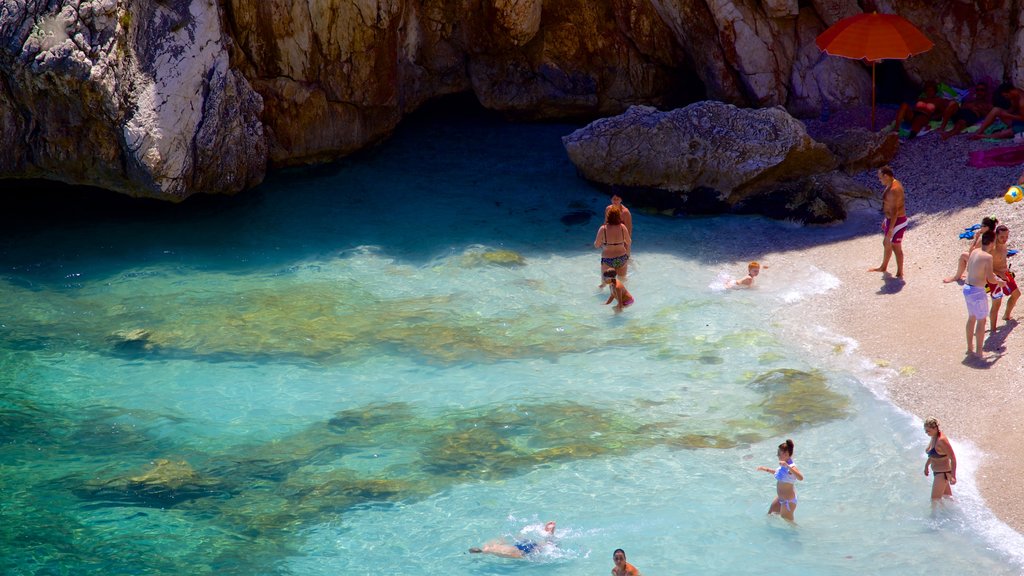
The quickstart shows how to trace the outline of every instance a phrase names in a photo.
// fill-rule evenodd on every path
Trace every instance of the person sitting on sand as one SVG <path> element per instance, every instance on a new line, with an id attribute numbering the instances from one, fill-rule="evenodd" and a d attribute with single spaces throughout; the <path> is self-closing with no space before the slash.
<path id="1" fill-rule="evenodd" d="M 748 274 L 744 277 L 738 280 L 729 280 L 726 284 L 726 288 L 752 288 L 754 280 L 760 272 L 761 266 L 758 262 L 753 261 L 748 264 Z"/>
<path id="2" fill-rule="evenodd" d="M 894 131 L 898 131 L 904 121 L 909 122 L 909 137 L 913 138 L 933 120 L 940 120 L 944 118 L 949 107 L 953 101 L 938 95 L 938 84 L 933 81 L 928 81 L 923 84 L 922 93 L 916 102 L 911 105 L 907 103 L 902 104 L 897 114 L 894 126 Z"/>
<path id="3" fill-rule="evenodd" d="M 924 474 L 927 478 L 930 468 L 933 478 L 933 484 L 931 494 L 933 505 L 938 502 L 944 497 L 952 497 L 951 486 L 956 484 L 956 457 L 950 442 L 944 433 L 940 430 L 938 420 L 933 417 L 929 417 L 924 420 L 924 429 L 927 435 L 931 438 L 926 451 L 928 458 L 924 467 Z"/>
<path id="4" fill-rule="evenodd" d="M 1021 293 L 1015 281 L 1015 276 L 1009 269 L 1007 241 L 1009 237 L 1009 228 L 1004 225 L 998 225 L 995 229 L 995 245 L 992 252 L 993 268 L 995 275 L 1003 279 L 1007 283 L 1002 289 L 992 283 L 987 286 L 992 299 L 990 315 L 990 331 L 995 331 L 1003 296 L 1008 296 L 1006 309 L 1003 316 L 1004 321 L 1010 321 L 1013 308 Z"/>
<path id="5" fill-rule="evenodd" d="M 614 566 L 611 571 L 612 576 L 641 576 L 639 570 L 634 566 L 626 561 L 626 554 L 622 548 L 614 550 L 613 557 Z"/>
<path id="6" fill-rule="evenodd" d="M 508 558 L 523 558 L 542 551 L 545 548 L 555 546 L 553 541 L 556 525 L 555 521 L 549 521 L 544 526 L 545 540 L 541 542 L 523 539 L 510 544 L 502 540 L 493 540 L 486 543 L 481 547 L 473 547 L 469 549 L 469 553 L 483 553 Z"/>
<path id="7" fill-rule="evenodd" d="M 948 122 L 952 121 L 952 127 L 947 131 L 941 131 L 940 136 L 943 141 L 959 134 L 969 126 L 976 124 L 986 117 L 993 107 L 992 100 L 988 92 L 988 87 L 986 83 L 980 81 L 971 91 L 962 103 L 953 102 L 946 110 L 940 130 L 946 126 Z"/>
<path id="8" fill-rule="evenodd" d="M 982 248 L 972 252 L 968 258 L 966 282 L 963 287 L 963 291 L 968 313 L 966 325 L 967 355 L 976 358 L 980 358 L 983 344 L 989 309 L 989 298 L 986 290 L 989 283 L 993 284 L 1000 288 L 1005 287 L 1005 282 L 994 274 L 992 266 L 993 259 L 991 253 L 994 247 L 995 235 L 991 230 L 982 234 Z"/>
<path id="9" fill-rule="evenodd" d="M 998 222 L 997 218 L 993 216 L 987 216 L 982 219 L 979 229 L 975 231 L 970 245 L 966 251 L 961 253 L 958 259 L 957 270 L 955 274 L 949 277 L 943 279 L 943 283 L 957 282 L 961 281 L 967 265 L 968 258 L 971 252 L 981 247 L 981 240 L 982 236 L 985 232 L 994 231 Z"/>
<path id="10" fill-rule="evenodd" d="M 609 305 L 613 300 L 618 301 L 614 308 L 616 313 L 620 313 L 624 308 L 633 304 L 635 301 L 624 285 L 617 277 L 617 272 L 614 269 L 605 271 L 603 275 L 605 283 L 611 287 L 610 295 L 604 304 Z"/>
<path id="11" fill-rule="evenodd" d="M 891 256 L 895 254 L 896 266 L 896 278 L 902 279 L 904 272 L 904 256 L 902 248 L 902 239 L 908 223 L 905 208 L 905 195 L 903 185 L 894 178 L 894 173 L 891 167 L 884 166 L 878 170 L 878 178 L 885 187 L 882 194 L 882 210 L 885 218 L 882 223 L 883 233 L 883 261 L 879 267 L 868 270 L 886 273 Z"/>
<path id="12" fill-rule="evenodd" d="M 976 140 L 986 138 L 999 139 L 1012 138 L 1017 133 L 1024 132 L 1024 92 L 1007 83 L 999 86 L 993 107 L 985 117 L 977 132 L 971 135 L 969 139 Z M 990 134 L 984 134 L 997 119 L 1008 127 Z"/>

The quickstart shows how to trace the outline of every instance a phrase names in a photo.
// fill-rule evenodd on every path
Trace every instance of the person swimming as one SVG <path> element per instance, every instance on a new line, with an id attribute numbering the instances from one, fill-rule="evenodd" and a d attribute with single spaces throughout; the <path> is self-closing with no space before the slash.
<path id="1" fill-rule="evenodd" d="M 755 261 L 753 261 L 748 264 L 748 274 L 738 280 L 729 280 L 726 284 L 726 288 L 750 288 L 753 286 L 754 280 L 758 275 L 761 269 L 761 264 Z"/>
<path id="2" fill-rule="evenodd" d="M 539 553 L 546 547 L 554 545 L 553 539 L 555 534 L 556 524 L 553 520 L 544 525 L 545 540 L 541 542 L 523 539 L 510 544 L 502 540 L 493 540 L 486 543 L 481 547 L 469 547 L 469 553 L 477 553 L 490 554 L 501 557 L 510 558 L 524 558 Z"/>

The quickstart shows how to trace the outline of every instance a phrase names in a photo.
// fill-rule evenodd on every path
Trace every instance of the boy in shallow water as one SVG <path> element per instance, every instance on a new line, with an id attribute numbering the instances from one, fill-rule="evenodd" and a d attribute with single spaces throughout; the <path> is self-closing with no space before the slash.
<path id="1" fill-rule="evenodd" d="M 755 279 L 760 272 L 761 266 L 758 262 L 753 261 L 748 264 L 748 274 L 744 277 L 738 280 L 731 280 L 727 282 L 726 287 L 729 288 L 751 288 Z"/>
<path id="2" fill-rule="evenodd" d="M 615 307 L 615 312 L 619 314 L 624 308 L 633 304 L 634 300 L 632 296 L 625 287 L 623 283 L 618 279 L 616 269 L 607 270 L 603 273 L 604 283 L 610 286 L 611 290 L 611 294 L 604 304 L 609 304 L 614 300 L 618 301 Z"/>

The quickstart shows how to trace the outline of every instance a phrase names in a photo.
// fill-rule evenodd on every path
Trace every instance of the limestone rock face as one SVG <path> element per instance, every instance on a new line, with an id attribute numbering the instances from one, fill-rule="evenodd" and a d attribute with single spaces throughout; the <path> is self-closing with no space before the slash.
<path id="1" fill-rule="evenodd" d="M 734 205 L 776 184 L 831 170 L 838 164 L 827 147 L 811 139 L 802 124 L 780 108 L 742 109 L 728 104 L 706 101 L 668 112 L 661 112 L 651 107 L 633 106 L 620 116 L 599 120 L 562 138 L 569 156 L 583 177 L 600 184 L 653 189 L 686 193 L 699 189 L 712 189 L 727 205 Z"/>
<path id="2" fill-rule="evenodd" d="M 821 55 L 813 39 L 831 24 L 862 11 L 862 0 L 4 0 L 0 5 L 0 135 L 8 145 L 0 147 L 0 177 L 41 177 L 105 187 L 135 195 L 179 199 L 196 192 L 235 192 L 260 182 L 267 167 L 333 160 L 387 137 L 404 117 L 432 98 L 471 91 L 483 106 L 521 119 L 594 118 L 619 114 L 635 103 L 670 108 L 706 98 L 749 108 L 782 106 L 796 116 L 817 116 L 825 102 L 834 109 L 871 103 L 871 70 L 865 63 Z M 900 63 L 912 81 L 937 80 L 964 86 L 975 80 L 1024 82 L 1024 39 L 1017 3 L 994 0 L 875 0 L 879 11 L 904 15 L 936 43 L 933 50 Z"/>
<path id="3" fill-rule="evenodd" d="M 236 192 L 261 182 L 266 166 L 266 140 L 260 120 L 262 101 L 241 75 L 230 67 L 218 6 L 213 0 L 136 0 L 130 3 L 113 0 L 66 0 L 62 2 L 7 1 L 0 12 L 0 68 L 7 79 L 0 86 L 0 138 L 9 143 L 0 154 L 0 176 L 40 177 L 105 187 L 135 195 L 177 200 L 197 191 Z"/>

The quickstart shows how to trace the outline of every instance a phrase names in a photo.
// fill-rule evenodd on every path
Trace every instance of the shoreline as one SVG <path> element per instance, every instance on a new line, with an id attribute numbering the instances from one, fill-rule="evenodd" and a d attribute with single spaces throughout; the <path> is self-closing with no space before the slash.
<path id="1" fill-rule="evenodd" d="M 1020 534 L 1024 534 L 1024 477 L 1018 473 L 1024 452 L 1016 432 L 1024 414 L 1024 382 L 1019 382 L 1024 362 L 1024 325 L 1003 322 L 1001 309 L 998 330 L 987 332 L 985 362 L 966 361 L 964 326 L 966 315 L 960 283 L 943 284 L 942 278 L 953 273 L 958 254 L 966 247 L 967 241 L 957 239 L 958 231 L 992 212 L 1011 227 L 1010 247 L 1024 247 L 1024 227 L 1014 225 L 1020 218 L 1009 211 L 1017 209 L 999 199 L 941 214 L 913 215 L 914 190 L 908 186 L 908 212 L 915 226 L 904 237 L 906 282 L 867 269 L 879 265 L 882 253 L 880 230 L 821 245 L 777 252 L 788 260 L 798 259 L 840 278 L 840 287 L 801 306 L 808 320 L 859 342 L 859 354 L 882 366 L 888 366 L 895 374 L 883 383 L 889 402 L 921 419 L 934 415 L 955 446 L 968 439 L 982 453 L 974 480 L 985 503 L 999 519 Z M 857 229 L 878 228 L 878 217 L 865 209 L 851 213 L 847 223 Z M 1024 298 L 1015 309 L 1013 317 L 1024 321 Z M 928 441 L 922 432 L 922 451 Z"/>
<path id="2" fill-rule="evenodd" d="M 880 264 L 882 255 L 880 199 L 882 188 L 873 169 L 851 176 L 877 193 L 871 199 L 850 205 L 847 221 L 824 226 L 804 226 L 800 234 L 767 238 L 749 237 L 738 245 L 717 237 L 704 257 L 709 264 L 733 261 L 729 268 L 741 267 L 747 260 L 786 261 L 787 265 L 768 269 L 768 274 L 784 273 L 793 266 L 813 266 L 840 279 L 840 287 L 796 305 L 806 321 L 858 342 L 857 354 L 894 373 L 883 382 L 885 398 L 899 408 L 920 418 L 935 416 L 955 447 L 975 448 L 982 453 L 970 455 L 979 462 L 974 478 L 978 491 L 993 514 L 1018 534 L 1024 535 L 1024 475 L 1018 474 L 1024 450 L 1017 433 L 1024 416 L 1024 297 L 1018 302 L 1013 315 L 1021 324 L 1004 324 L 1000 310 L 999 328 L 993 334 L 989 325 L 984 363 L 966 362 L 965 322 L 967 315 L 960 284 L 941 282 L 955 271 L 957 259 L 970 243 L 957 237 L 961 230 L 992 214 L 1011 229 L 1009 245 L 1022 253 L 1009 259 L 1011 267 L 1024 265 L 1024 203 L 1006 204 L 1002 196 L 1024 171 L 1024 165 L 978 169 L 967 165 L 970 151 L 1016 145 L 1011 139 L 999 142 L 969 140 L 965 135 L 943 141 L 933 133 L 902 142 L 892 163 L 896 178 L 904 184 L 910 226 L 904 238 L 906 282 L 898 282 L 891 276 L 867 270 Z M 834 111 L 830 121 L 804 120 L 813 139 L 852 127 L 867 128 L 870 108 Z M 891 124 L 895 109 L 878 109 L 878 127 Z M 928 438 L 921 432 L 922 455 Z"/>

